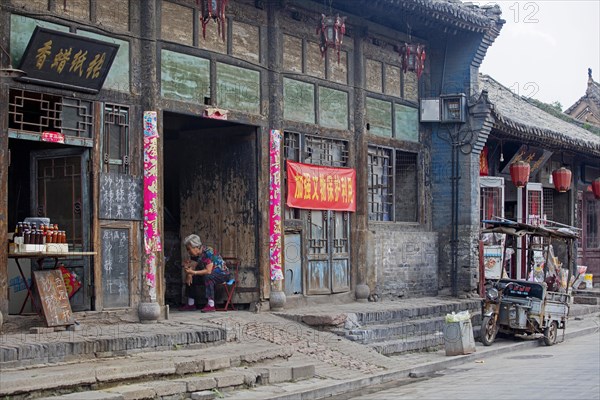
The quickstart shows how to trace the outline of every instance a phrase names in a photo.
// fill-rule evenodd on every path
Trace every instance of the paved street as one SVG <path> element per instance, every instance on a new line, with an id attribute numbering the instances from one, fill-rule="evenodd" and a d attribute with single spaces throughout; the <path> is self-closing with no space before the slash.
<path id="1" fill-rule="evenodd" d="M 454 399 L 466 400 L 471 399 L 499 398 L 504 400 L 515 399 L 537 399 L 552 400 L 556 399 L 587 400 L 600 399 L 600 331 L 590 335 L 584 336 L 550 347 L 542 346 L 504 355 L 495 356 L 439 372 L 430 379 L 384 391 L 352 397 L 353 399 L 370 400 L 409 399 L 445 400 Z"/>

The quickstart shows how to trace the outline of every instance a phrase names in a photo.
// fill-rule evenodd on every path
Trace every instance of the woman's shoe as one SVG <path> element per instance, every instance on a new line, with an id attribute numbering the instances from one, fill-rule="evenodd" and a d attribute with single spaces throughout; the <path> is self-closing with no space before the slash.
<path id="1" fill-rule="evenodd" d="M 187 304 L 178 308 L 178 311 L 196 311 L 197 309 L 196 305 L 191 305 Z"/>
<path id="2" fill-rule="evenodd" d="M 211 312 L 215 312 L 216 310 L 217 309 L 213 306 L 206 305 L 205 307 L 201 309 L 201 312 L 204 313 Z"/>

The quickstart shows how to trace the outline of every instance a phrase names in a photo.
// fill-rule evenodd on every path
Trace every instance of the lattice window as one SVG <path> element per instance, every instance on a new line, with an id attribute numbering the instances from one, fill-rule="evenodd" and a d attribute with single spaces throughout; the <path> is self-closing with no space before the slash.
<path id="1" fill-rule="evenodd" d="M 590 198 L 585 200 L 586 210 L 586 249 L 596 249 L 600 248 L 600 236 L 599 227 L 600 223 L 598 219 L 598 215 L 600 214 L 600 207 L 598 204 L 599 202 L 595 200 Z"/>
<path id="2" fill-rule="evenodd" d="M 542 201 L 542 192 L 537 190 L 529 190 L 527 193 L 527 200 L 528 204 L 527 211 L 528 209 L 527 223 L 537 226 L 540 224 L 540 220 L 542 217 L 542 210 L 543 206 Z"/>
<path id="3" fill-rule="evenodd" d="M 41 134 L 45 131 L 57 131 L 67 136 L 82 138 L 92 138 L 94 120 L 93 111 L 93 102 L 79 99 L 17 89 L 11 89 L 9 100 L 9 128 L 21 132 Z"/>
<path id="4" fill-rule="evenodd" d="M 323 166 L 344 167 L 348 166 L 348 143 L 347 141 L 289 132 L 285 132 L 283 153 L 284 155 L 284 163 L 287 160 Z M 289 219 L 300 219 L 299 209 L 290 209 L 286 204 L 285 211 L 285 217 Z M 287 174 L 284 172 L 284 187 L 287 188 Z"/>
<path id="5" fill-rule="evenodd" d="M 378 221 L 392 221 L 393 187 L 393 153 L 392 149 L 375 146 L 369 146 L 368 151 L 368 204 L 369 220 Z"/>
<path id="6" fill-rule="evenodd" d="M 341 167 L 347 166 L 348 160 L 348 145 L 347 141 L 319 137 L 306 135 L 302 162 L 312 164 L 324 166 Z"/>
<path id="7" fill-rule="evenodd" d="M 502 193 L 503 187 L 481 187 L 480 192 L 480 221 L 491 220 L 495 217 L 503 217 L 502 212 Z M 482 226 L 484 225 L 482 222 Z"/>
<path id="8" fill-rule="evenodd" d="M 104 109 L 103 155 L 104 172 L 129 173 L 130 160 L 129 149 L 129 107 L 120 105 L 110 104 L 105 104 Z"/>
<path id="9" fill-rule="evenodd" d="M 414 222 L 418 222 L 418 177 L 417 154 L 399 151 L 396 151 L 395 170 L 395 192 L 396 194 L 394 203 L 395 205 L 395 221 Z"/>
<path id="10" fill-rule="evenodd" d="M 418 222 L 418 203 L 419 199 L 418 190 L 418 173 L 417 154 L 376 146 L 369 146 L 368 153 L 368 202 L 369 220 L 376 221 Z"/>
<path id="11" fill-rule="evenodd" d="M 543 191 L 543 210 L 546 221 L 554 221 L 554 202 L 553 204 L 554 196 L 554 189 L 544 188 Z"/>

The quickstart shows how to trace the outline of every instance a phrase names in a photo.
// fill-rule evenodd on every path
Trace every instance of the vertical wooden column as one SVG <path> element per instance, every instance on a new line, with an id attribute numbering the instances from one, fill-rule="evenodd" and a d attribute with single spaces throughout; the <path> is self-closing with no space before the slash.
<path id="1" fill-rule="evenodd" d="M 365 166 L 361 168 L 356 168 L 357 174 L 356 179 L 357 193 L 367 194 L 367 141 L 365 135 L 366 124 L 365 97 L 365 75 L 364 40 L 367 31 L 356 29 L 354 36 L 354 98 L 355 156 L 356 166 Z M 368 243 L 367 233 L 368 223 L 368 216 L 367 197 L 361 194 L 357 199 L 357 208 L 354 217 L 353 229 L 351 233 L 352 253 L 352 280 L 351 284 L 355 290 L 355 296 L 358 301 L 366 301 L 370 293 L 370 288 L 367 283 L 369 274 L 366 243 Z"/>

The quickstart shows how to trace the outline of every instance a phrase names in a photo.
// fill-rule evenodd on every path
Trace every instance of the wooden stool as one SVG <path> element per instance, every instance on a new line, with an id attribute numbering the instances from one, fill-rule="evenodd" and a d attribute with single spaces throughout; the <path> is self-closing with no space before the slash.
<path id="1" fill-rule="evenodd" d="M 226 296 L 226 302 L 224 307 L 215 309 L 218 311 L 222 311 L 235 310 L 235 307 L 232 301 L 233 296 L 237 287 L 239 267 L 240 261 L 236 258 L 223 258 L 231 274 L 231 278 L 227 281 L 219 285 L 224 288 Z"/>

